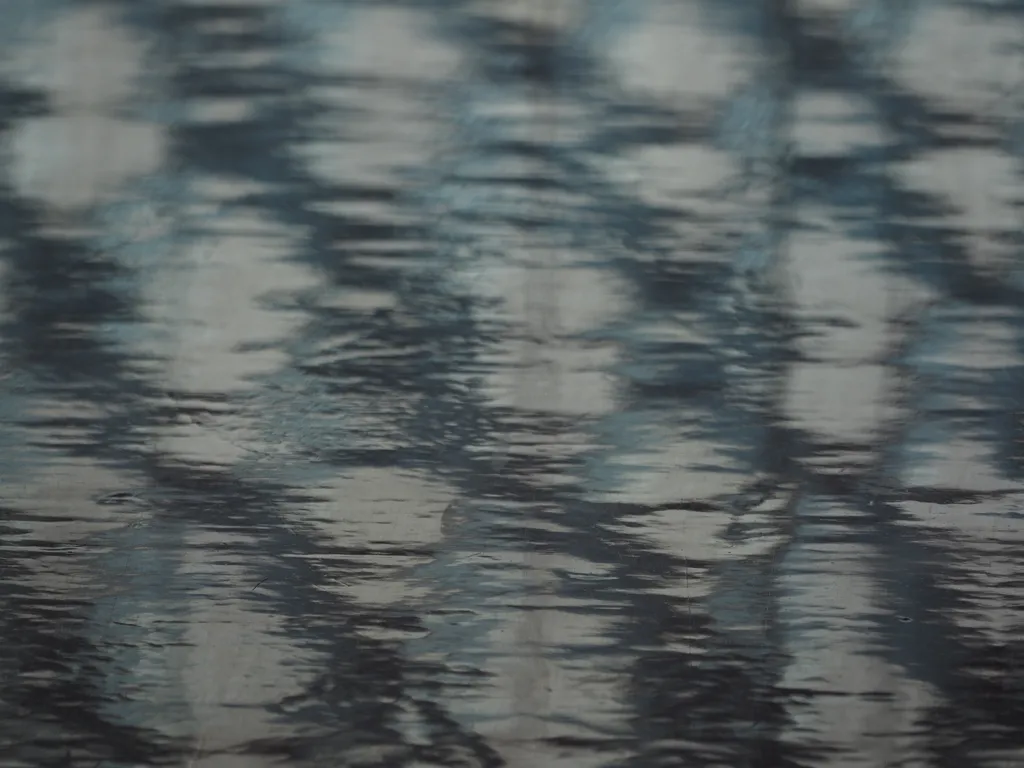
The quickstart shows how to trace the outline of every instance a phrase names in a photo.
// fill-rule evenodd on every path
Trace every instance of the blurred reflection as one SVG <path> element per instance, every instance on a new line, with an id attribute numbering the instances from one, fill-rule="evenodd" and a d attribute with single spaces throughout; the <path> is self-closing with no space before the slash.
<path id="1" fill-rule="evenodd" d="M 1017 765 L 1024 755 L 1020 572 L 1024 323 L 1019 253 L 1024 7 L 1019 2 L 558 0 L 380 2 L 8 2 L 1 39 L 0 436 L 4 545 L 0 567 L 0 729 L 11 766 L 741 766 Z"/>

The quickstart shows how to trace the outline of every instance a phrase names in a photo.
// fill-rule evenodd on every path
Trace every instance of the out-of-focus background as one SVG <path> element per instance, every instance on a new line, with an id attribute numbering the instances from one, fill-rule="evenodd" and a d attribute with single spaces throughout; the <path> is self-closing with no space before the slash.
<path id="1" fill-rule="evenodd" d="M 2 0 L 0 27 L 0 749 L 4 768 L 363 766 L 449 767 L 1008 768 L 1024 765 L 1024 194 L 1024 3 L 1012 0 Z"/>

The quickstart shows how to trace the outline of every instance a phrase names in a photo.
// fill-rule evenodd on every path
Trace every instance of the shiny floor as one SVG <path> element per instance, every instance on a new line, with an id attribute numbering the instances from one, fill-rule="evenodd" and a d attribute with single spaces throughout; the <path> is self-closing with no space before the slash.
<path id="1" fill-rule="evenodd" d="M 994 0 L 3 0 L 0 30 L 0 758 L 3 768 L 271 767 L 748 768 L 1014 768 L 1024 763 L 1024 1 Z"/>

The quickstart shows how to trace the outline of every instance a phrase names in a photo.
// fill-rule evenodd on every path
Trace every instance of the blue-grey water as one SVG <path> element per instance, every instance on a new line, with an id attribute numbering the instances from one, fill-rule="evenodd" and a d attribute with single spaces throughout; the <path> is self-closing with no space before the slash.
<path id="1" fill-rule="evenodd" d="M 273 767 L 536 768 L 1016 768 L 1024 759 L 1024 1 L 1005 0 L 2 0 L 0 27 L 0 761 L 3 768 Z"/>

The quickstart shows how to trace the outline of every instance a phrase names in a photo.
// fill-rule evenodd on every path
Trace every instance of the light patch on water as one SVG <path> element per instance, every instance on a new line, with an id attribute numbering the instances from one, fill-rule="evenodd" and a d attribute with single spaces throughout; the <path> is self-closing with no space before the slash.
<path id="1" fill-rule="evenodd" d="M 908 28 L 897 46 L 892 48 L 892 70 L 899 87 L 918 94 L 936 104 L 965 111 L 982 119 L 1003 116 L 1001 101 L 1007 93 L 1019 88 L 1024 72 L 1024 51 L 1020 46 L 1020 30 L 1017 25 L 1003 22 L 1001 15 L 974 12 L 966 6 L 947 3 L 924 3 L 908 23 Z"/>
<path id="2" fill-rule="evenodd" d="M 739 38 L 720 34 L 713 28 L 703 23 L 697 4 L 682 4 L 659 1 L 649 1 L 643 4 L 643 15 L 637 24 L 612 41 L 607 54 L 609 64 L 622 87 L 629 91 L 658 97 L 670 103 L 680 104 L 690 99 L 706 100 L 718 98 L 730 91 L 742 80 L 749 61 L 747 49 Z"/>

